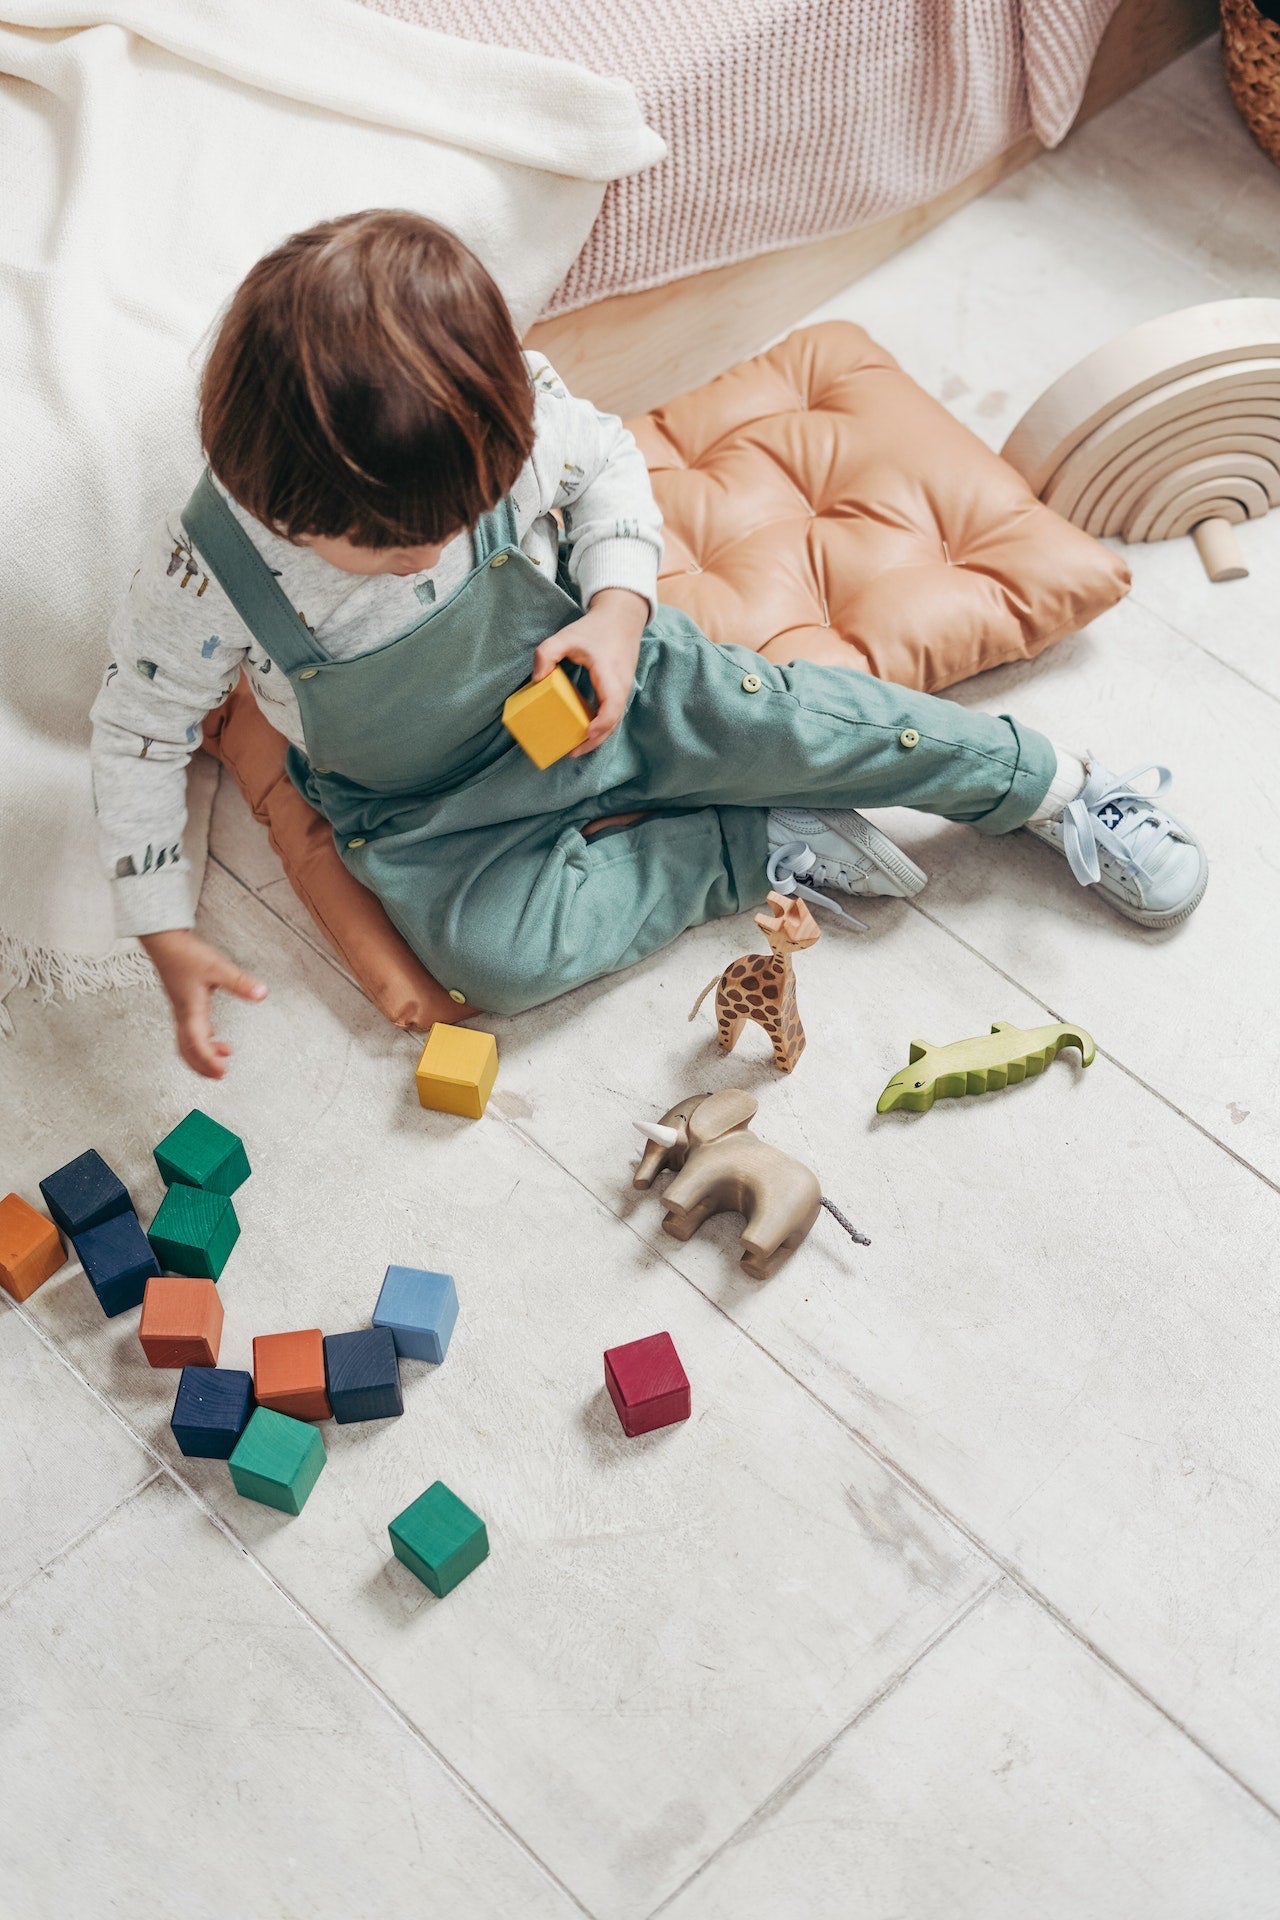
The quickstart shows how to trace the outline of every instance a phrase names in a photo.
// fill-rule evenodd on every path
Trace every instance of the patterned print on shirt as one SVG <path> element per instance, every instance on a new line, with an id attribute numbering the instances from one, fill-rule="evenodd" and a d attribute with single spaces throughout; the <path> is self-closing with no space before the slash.
<path id="1" fill-rule="evenodd" d="M 221 643 L 219 638 L 216 634 L 208 637 L 202 644 L 200 651 L 202 659 L 211 659 Z"/>
<path id="2" fill-rule="evenodd" d="M 428 578 L 415 583 L 414 590 L 416 596 L 423 605 L 435 603 L 436 595 L 436 590 L 434 582 Z"/>
<path id="3" fill-rule="evenodd" d="M 176 865 L 181 857 L 181 842 L 160 847 L 158 851 L 148 842 L 140 868 L 132 855 L 124 855 L 116 860 L 115 879 L 121 879 L 158 870 L 166 864 Z"/>
<path id="4" fill-rule="evenodd" d="M 615 520 L 614 527 L 615 537 L 622 539 L 640 539 L 639 521 L 627 518 Z"/>
<path id="5" fill-rule="evenodd" d="M 158 672 L 157 663 L 151 660 L 137 659 L 134 664 L 137 672 L 146 679 L 154 681 Z"/>
<path id="6" fill-rule="evenodd" d="M 174 576 L 181 566 L 184 570 L 182 579 L 179 583 L 181 589 L 186 589 L 190 580 L 200 573 L 201 584 L 195 597 L 202 597 L 209 584 L 209 576 L 203 573 L 189 540 L 174 536 L 174 545 L 166 571 L 168 577 Z"/>

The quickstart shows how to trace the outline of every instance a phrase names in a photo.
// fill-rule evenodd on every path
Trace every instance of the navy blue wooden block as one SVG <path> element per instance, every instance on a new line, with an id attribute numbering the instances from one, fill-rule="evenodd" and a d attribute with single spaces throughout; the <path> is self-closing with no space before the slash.
<path id="1" fill-rule="evenodd" d="M 75 1250 L 105 1315 L 111 1318 L 141 1304 L 148 1278 L 160 1274 L 160 1265 L 151 1245 L 133 1211 L 126 1211 L 108 1219 L 74 1238 Z"/>
<path id="2" fill-rule="evenodd" d="M 395 1343 L 388 1329 L 370 1328 L 323 1339 L 328 1398 L 336 1422 L 349 1423 L 394 1416 L 404 1412 Z"/>
<path id="3" fill-rule="evenodd" d="M 133 1203 L 125 1186 L 95 1150 L 88 1150 L 38 1183 L 50 1215 L 58 1226 L 73 1239 L 105 1221 L 133 1210 Z"/>
<path id="4" fill-rule="evenodd" d="M 229 1459 L 255 1407 L 252 1375 L 246 1371 L 188 1366 L 182 1370 L 170 1424 L 180 1450 L 187 1457 Z"/>

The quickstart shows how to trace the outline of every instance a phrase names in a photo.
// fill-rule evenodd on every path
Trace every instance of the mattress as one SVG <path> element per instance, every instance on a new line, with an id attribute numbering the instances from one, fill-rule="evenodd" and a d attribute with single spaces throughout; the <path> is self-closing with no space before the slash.
<path id="1" fill-rule="evenodd" d="M 560 57 L 633 82 L 647 120 L 669 143 L 667 161 L 609 186 L 594 229 L 542 317 L 569 311 L 610 295 L 664 284 L 683 275 L 850 229 L 931 199 L 1031 131 L 1047 146 L 1063 138 L 1077 110 L 1096 47 L 1118 0 L 695 0 L 583 0 L 561 9 L 516 4 L 516 0 L 361 0 L 372 9 L 455 36 Z"/>

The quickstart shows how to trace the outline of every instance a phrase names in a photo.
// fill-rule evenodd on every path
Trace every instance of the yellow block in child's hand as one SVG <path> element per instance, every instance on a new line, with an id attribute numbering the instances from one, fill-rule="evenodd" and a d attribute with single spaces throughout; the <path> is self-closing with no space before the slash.
<path id="1" fill-rule="evenodd" d="M 589 729 L 590 716 L 579 694 L 563 670 L 557 666 L 542 680 L 527 685 L 507 698 L 503 710 L 503 723 L 539 769 L 545 769 L 583 742 Z"/>
<path id="2" fill-rule="evenodd" d="M 498 1060 L 496 1041 L 493 1034 L 438 1022 L 431 1027 L 414 1076 L 422 1107 L 472 1118 L 481 1118 L 496 1079 Z"/>

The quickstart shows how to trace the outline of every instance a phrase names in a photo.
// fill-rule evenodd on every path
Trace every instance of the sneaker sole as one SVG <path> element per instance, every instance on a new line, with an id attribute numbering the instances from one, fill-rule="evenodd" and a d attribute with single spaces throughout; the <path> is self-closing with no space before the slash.
<path id="1" fill-rule="evenodd" d="M 892 879 L 900 890 L 897 897 L 909 898 L 919 893 L 927 883 L 927 876 L 889 837 L 855 811 L 818 816 L 830 821 L 835 831 L 860 848 L 880 871 Z M 865 898 L 886 896 L 858 895 L 853 897 Z"/>
<path id="2" fill-rule="evenodd" d="M 1181 924 L 1197 909 L 1207 889 L 1209 873 L 1207 856 L 1199 841 L 1194 841 L 1200 861 L 1197 883 L 1192 894 L 1177 907 L 1164 910 L 1152 910 L 1135 906 L 1096 883 L 1085 890 L 1095 893 L 1116 914 L 1149 931 L 1163 931 Z M 1060 850 L 1034 833 L 1028 835 L 1061 856 Z"/>
<path id="3" fill-rule="evenodd" d="M 1135 907 L 1108 892 L 1100 890 L 1100 896 L 1112 910 L 1132 923 L 1151 931 L 1163 931 L 1181 924 L 1195 911 L 1206 893 L 1208 881 L 1208 861 L 1203 849 L 1198 849 L 1200 853 L 1200 871 L 1195 889 L 1191 896 L 1178 907 L 1162 911 L 1156 911 Z"/>

